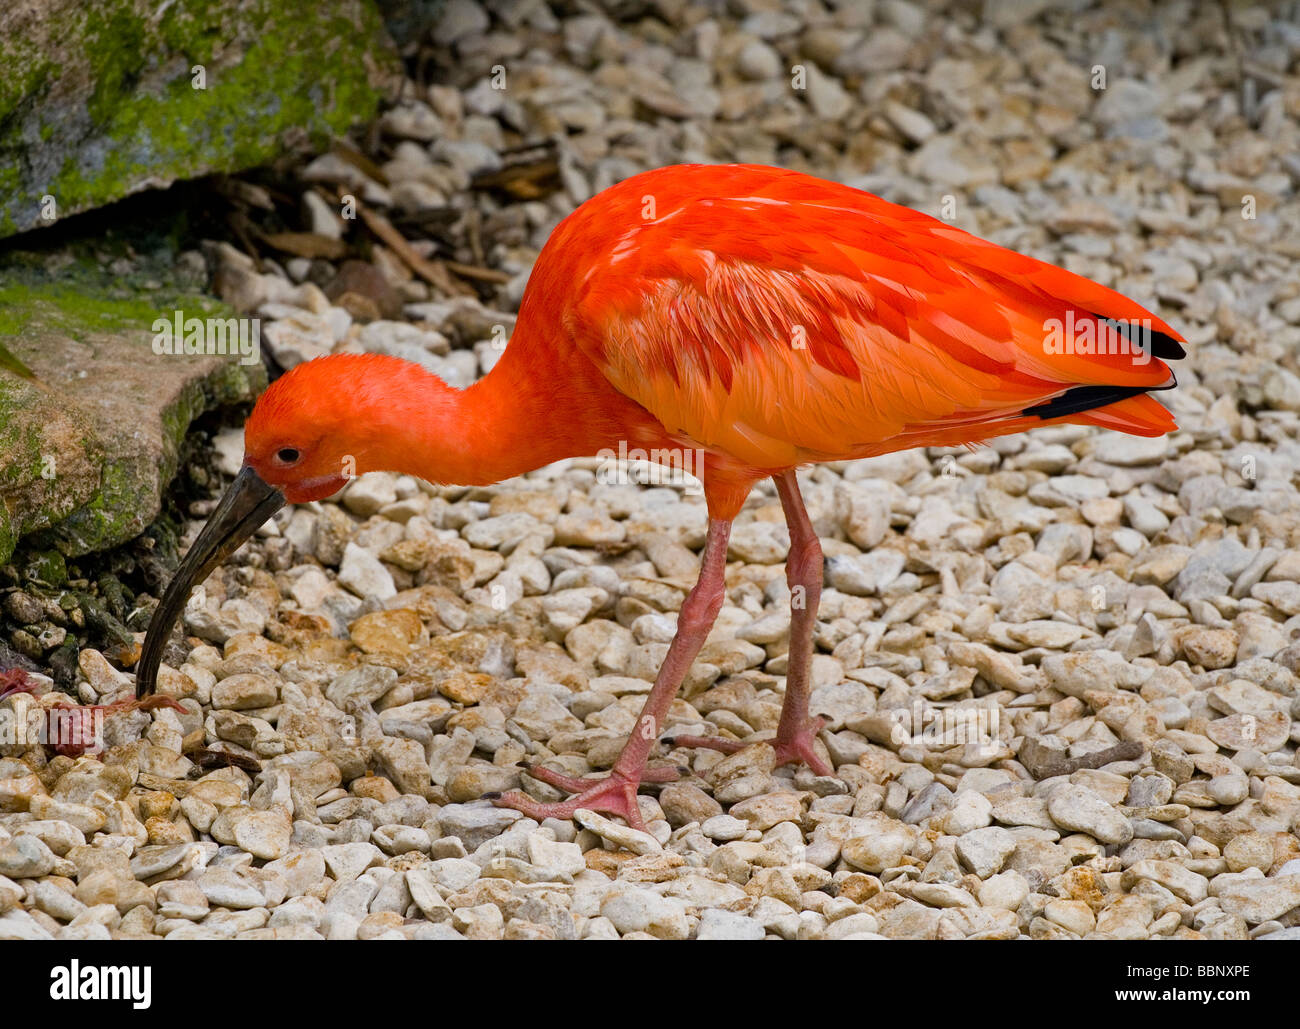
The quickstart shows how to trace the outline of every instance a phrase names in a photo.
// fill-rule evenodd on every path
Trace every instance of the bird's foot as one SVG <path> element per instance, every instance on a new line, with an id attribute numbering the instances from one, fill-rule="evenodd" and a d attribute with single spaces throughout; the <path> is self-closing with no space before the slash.
<path id="1" fill-rule="evenodd" d="M 762 741 L 770 744 L 775 751 L 775 767 L 793 763 L 803 763 L 819 776 L 834 776 L 834 769 L 816 750 L 815 743 L 818 734 L 825 724 L 825 719 L 817 717 L 808 720 L 801 729 L 786 733 L 779 731 L 775 739 Z M 707 737 L 688 735 L 678 735 L 663 740 L 664 744 L 670 747 L 701 748 L 717 750 L 730 755 L 752 744 L 718 737 Z"/>
<path id="2" fill-rule="evenodd" d="M 631 776 L 615 769 L 609 776 L 601 778 L 582 778 L 570 776 L 539 766 L 526 768 L 527 775 L 576 795 L 556 804 L 539 802 L 518 790 L 499 795 L 486 795 L 495 806 L 512 808 L 539 821 L 549 818 L 569 819 L 580 808 L 622 817 L 631 828 L 647 831 L 637 800 L 638 788 L 642 782 L 668 782 L 677 780 L 686 770 L 671 765 L 642 769 L 639 775 Z"/>
<path id="3" fill-rule="evenodd" d="M 809 719 L 800 729 L 784 735 L 779 731 L 773 744 L 776 755 L 776 767 L 792 763 L 804 763 L 816 776 L 834 776 L 834 769 L 829 762 L 820 755 L 815 746 L 818 735 L 826 723 L 826 719 L 819 716 Z"/>

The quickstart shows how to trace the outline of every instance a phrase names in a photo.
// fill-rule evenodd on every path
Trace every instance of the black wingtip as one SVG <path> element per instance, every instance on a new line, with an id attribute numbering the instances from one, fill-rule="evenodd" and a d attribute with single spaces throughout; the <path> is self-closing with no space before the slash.
<path id="1" fill-rule="evenodd" d="M 1166 332 L 1153 330 L 1147 321 L 1135 322 L 1122 319 L 1105 318 L 1100 315 L 1092 314 L 1094 319 L 1152 357 L 1163 360 L 1181 360 L 1187 355 L 1182 343 Z"/>
<path id="2" fill-rule="evenodd" d="M 1099 385 L 1081 386 L 1070 389 L 1061 395 L 1046 402 L 1024 410 L 1024 415 L 1035 415 L 1044 420 L 1069 416 L 1112 404 L 1136 395 L 1170 389 L 1177 385 L 1173 374 L 1165 385 L 1149 387 L 1132 387 Z"/>
<path id="3" fill-rule="evenodd" d="M 1168 334 L 1160 332 L 1151 333 L 1152 356 L 1162 360 L 1180 360 L 1186 357 L 1186 351 L 1182 343 Z"/>

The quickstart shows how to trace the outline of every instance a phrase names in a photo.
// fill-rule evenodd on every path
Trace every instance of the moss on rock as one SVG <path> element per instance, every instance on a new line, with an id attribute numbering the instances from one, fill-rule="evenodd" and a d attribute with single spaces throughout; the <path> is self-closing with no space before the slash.
<path id="1" fill-rule="evenodd" d="M 33 383 L 0 371 L 0 563 L 7 560 L 24 537 L 35 548 L 74 556 L 114 546 L 139 534 L 158 513 L 162 491 L 176 472 L 184 437 L 194 419 L 213 407 L 253 400 L 266 383 L 264 367 L 221 356 L 161 356 L 153 353 L 151 323 L 179 308 L 188 317 L 230 317 L 234 314 L 210 297 L 166 289 L 133 295 L 127 287 L 107 285 L 92 269 L 65 264 L 59 268 L 57 281 L 40 281 L 40 272 L 11 266 L 0 270 L 0 341 L 35 371 L 41 381 Z"/>
<path id="2" fill-rule="evenodd" d="M 341 0 L 319 9 L 284 0 L 177 0 L 160 8 L 154 0 L 106 0 L 91 6 L 76 0 L 12 0 L 0 14 L 0 237 L 42 225 L 41 198 L 53 196 L 58 218 L 156 186 L 212 172 L 232 172 L 267 163 L 297 141 L 321 142 L 372 116 L 397 71 L 396 59 L 371 0 Z M 203 88 L 196 88 L 195 66 L 203 66 Z"/>

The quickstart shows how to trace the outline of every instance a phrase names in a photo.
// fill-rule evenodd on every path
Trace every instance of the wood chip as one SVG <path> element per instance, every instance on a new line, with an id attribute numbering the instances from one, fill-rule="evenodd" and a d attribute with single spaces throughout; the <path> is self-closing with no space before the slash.
<path id="1" fill-rule="evenodd" d="M 386 186 L 390 184 L 388 178 L 378 164 L 347 141 L 340 139 L 335 139 L 331 146 L 332 152 L 355 167 L 368 177 L 381 185 Z"/>
<path id="2" fill-rule="evenodd" d="M 346 255 L 348 248 L 344 242 L 321 234 L 310 232 L 281 232 L 283 233 L 264 234 L 260 237 L 266 244 L 277 250 L 302 258 L 336 260 L 340 259 Z"/>
<path id="3" fill-rule="evenodd" d="M 558 158 L 552 152 L 540 157 L 522 160 L 505 166 L 497 170 L 472 176 L 471 187 L 478 190 L 498 190 L 513 198 L 524 200 L 542 199 L 558 191 L 561 187 Z"/>
<path id="4" fill-rule="evenodd" d="M 475 295 L 471 287 L 454 278 L 443 262 L 423 258 L 386 218 L 358 202 L 357 210 L 368 229 L 384 243 L 419 276 L 448 295 Z"/>
<path id="5" fill-rule="evenodd" d="M 1026 737 L 1018 755 L 1020 761 L 1036 780 L 1071 774 L 1079 769 L 1095 769 L 1116 761 L 1134 760 L 1141 757 L 1144 751 L 1144 745 L 1137 741 L 1125 741 L 1106 749 L 1071 758 L 1063 756 L 1061 751 L 1044 746 L 1034 737 Z"/>

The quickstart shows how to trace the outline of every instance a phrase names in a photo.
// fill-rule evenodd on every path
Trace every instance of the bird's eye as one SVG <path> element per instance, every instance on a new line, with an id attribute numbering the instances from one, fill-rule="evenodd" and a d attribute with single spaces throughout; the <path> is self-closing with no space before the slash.
<path id="1" fill-rule="evenodd" d="M 296 448 L 286 447 L 279 450 L 276 455 L 278 461 L 287 465 L 292 464 L 298 461 L 300 457 L 300 453 Z"/>

